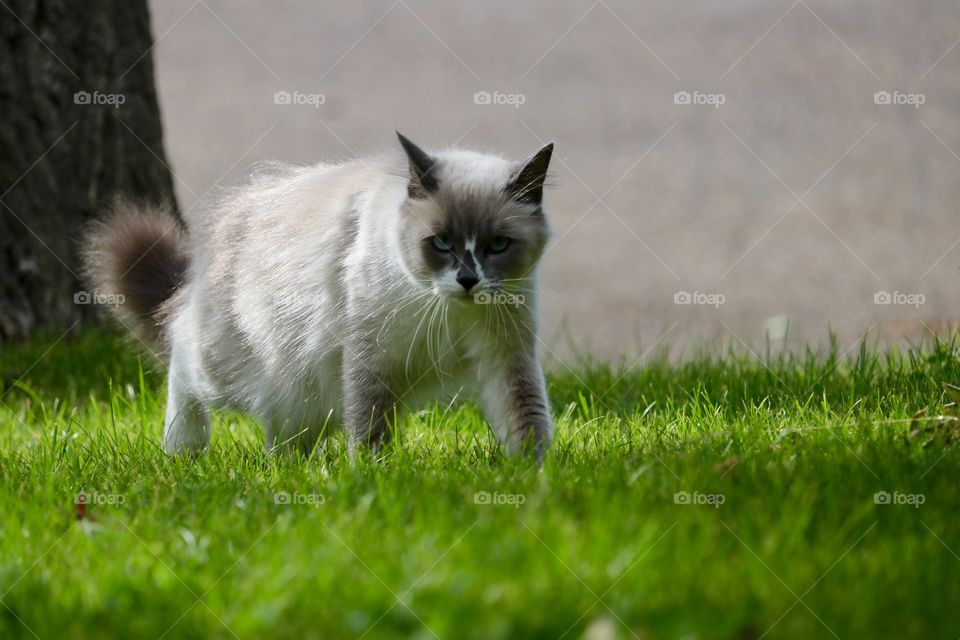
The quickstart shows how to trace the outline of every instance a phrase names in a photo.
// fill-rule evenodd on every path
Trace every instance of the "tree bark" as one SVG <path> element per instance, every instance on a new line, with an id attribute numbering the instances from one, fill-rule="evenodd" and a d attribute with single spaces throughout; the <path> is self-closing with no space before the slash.
<path id="1" fill-rule="evenodd" d="M 146 0 L 6 0 L 0 6 L 0 340 L 24 336 L 41 327 L 65 330 L 89 313 L 92 304 L 75 304 L 75 295 L 81 291 L 79 241 L 85 228 L 118 195 L 155 202 L 174 202 L 172 178 L 162 148 L 162 132 L 154 82 L 151 34 Z"/>

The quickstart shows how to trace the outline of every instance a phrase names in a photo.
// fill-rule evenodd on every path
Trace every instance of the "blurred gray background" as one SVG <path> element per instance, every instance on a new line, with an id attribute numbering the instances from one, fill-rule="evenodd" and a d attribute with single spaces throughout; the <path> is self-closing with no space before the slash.
<path id="1" fill-rule="evenodd" d="M 682 347 L 718 341 L 756 348 L 769 336 L 795 345 L 824 342 L 831 327 L 844 351 L 865 334 L 880 340 L 917 339 L 927 330 L 944 331 L 960 314 L 960 73 L 960 4 L 953 0 L 631 2 L 627 0 L 312 2 L 304 0 L 152 0 L 154 50 L 166 145 L 182 207 L 195 212 L 223 186 L 239 180 L 254 162 L 269 159 L 308 163 L 367 154 L 395 145 L 394 128 L 428 148 L 456 144 L 523 158 L 548 139 L 557 143 L 547 210 L 556 231 L 541 270 L 546 342 L 557 355 L 579 350 L 605 357 L 641 353 L 661 343 Z"/>

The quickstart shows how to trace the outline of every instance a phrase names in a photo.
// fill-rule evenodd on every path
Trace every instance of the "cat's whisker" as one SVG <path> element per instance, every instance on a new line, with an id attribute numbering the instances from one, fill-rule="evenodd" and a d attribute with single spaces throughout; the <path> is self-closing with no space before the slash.
<path id="1" fill-rule="evenodd" d="M 420 329 L 427 317 L 429 311 L 439 298 L 434 296 L 427 301 L 421 309 L 420 314 L 421 317 L 412 336 L 406 358 L 404 370 L 407 378 L 412 379 L 410 367 L 413 350 L 417 343 L 417 339 Z"/>
<path id="2" fill-rule="evenodd" d="M 446 321 L 449 304 L 446 299 L 441 299 L 441 305 L 442 309 L 438 315 L 437 340 L 436 350 L 440 355 L 437 361 L 443 361 L 442 359 L 450 350 L 442 350 L 442 344 L 443 336 L 447 334 L 449 342 L 449 335 L 446 331 Z M 449 374 L 442 368 L 442 363 L 437 372 L 437 374 L 447 378 Z"/>
<path id="3" fill-rule="evenodd" d="M 441 377 L 445 375 L 441 366 L 439 352 L 440 354 L 439 335 L 434 329 L 434 320 L 439 318 L 439 314 L 445 303 L 444 298 L 438 297 L 438 304 L 435 305 L 430 317 L 430 320 L 428 324 L 426 340 L 429 358 L 437 375 Z M 437 333 L 438 343 L 434 345 L 433 335 Z"/>
<path id="4" fill-rule="evenodd" d="M 497 310 L 498 317 L 500 321 L 504 335 L 508 333 L 508 329 L 504 312 L 502 305 L 497 304 L 493 305 Z"/>
<path id="5" fill-rule="evenodd" d="M 504 315 L 510 320 L 513 327 L 515 333 L 514 335 L 519 338 L 523 336 L 519 326 L 517 325 L 517 321 L 516 314 L 511 312 L 510 310 L 504 309 Z"/>
<path id="6" fill-rule="evenodd" d="M 395 302 L 385 301 L 380 308 L 381 310 L 389 305 L 394 307 L 389 313 L 378 333 L 376 343 L 380 343 L 381 340 L 395 321 L 401 311 L 417 301 L 425 299 L 433 294 L 429 291 L 418 291 L 414 293 L 404 296 Z"/>
<path id="7" fill-rule="evenodd" d="M 419 292 L 417 293 L 393 302 L 385 302 L 381 305 L 380 310 L 388 306 L 392 306 L 393 308 L 388 315 L 387 320 L 393 319 L 398 315 L 400 311 L 412 304 L 433 294 L 429 292 Z"/>

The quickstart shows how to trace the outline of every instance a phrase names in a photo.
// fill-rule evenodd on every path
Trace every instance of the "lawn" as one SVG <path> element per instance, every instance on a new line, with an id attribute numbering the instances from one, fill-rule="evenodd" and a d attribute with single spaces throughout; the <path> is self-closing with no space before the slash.
<path id="1" fill-rule="evenodd" d="M 198 459 L 170 459 L 158 448 L 163 412 L 163 375 L 121 340 L 95 330 L 58 340 L 53 336 L 1 349 L 0 441 L 0 638 L 554 638 L 957 638 L 960 634 L 960 430 L 948 419 L 935 419 L 950 399 L 943 383 L 960 383 L 960 351 L 954 343 L 932 343 L 912 350 L 834 349 L 791 356 L 769 351 L 759 358 L 729 350 L 689 355 L 678 362 L 657 356 L 637 366 L 553 362 L 547 371 L 558 436 L 543 468 L 502 457 L 474 408 L 440 406 L 402 418 L 399 438 L 384 458 L 349 464 L 340 438 L 308 458 L 266 456 L 256 422 L 238 414 L 217 413 L 211 454 Z M 910 423 L 922 408 L 929 416 Z"/>

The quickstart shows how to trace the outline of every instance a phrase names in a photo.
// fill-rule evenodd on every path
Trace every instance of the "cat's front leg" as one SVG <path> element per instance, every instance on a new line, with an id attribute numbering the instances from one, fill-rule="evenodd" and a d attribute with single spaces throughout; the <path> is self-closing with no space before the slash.
<path id="1" fill-rule="evenodd" d="M 518 352 L 507 356 L 491 358 L 480 365 L 479 380 L 484 411 L 495 432 L 508 453 L 514 455 L 534 455 L 538 462 L 542 461 L 552 441 L 553 427 L 542 369 L 533 354 Z"/>
<path id="2" fill-rule="evenodd" d="M 349 440 L 349 450 L 352 457 L 358 449 L 368 448 L 375 453 L 390 439 L 388 416 L 393 415 L 396 399 L 386 382 L 387 374 L 376 360 L 372 361 L 366 360 L 353 351 L 348 350 L 344 356 L 343 377 L 344 421 Z"/>

